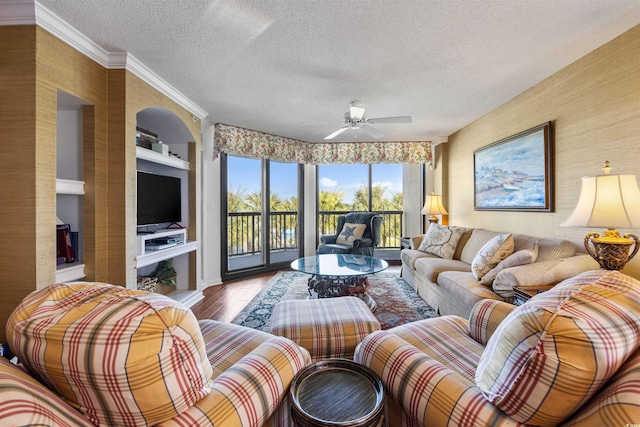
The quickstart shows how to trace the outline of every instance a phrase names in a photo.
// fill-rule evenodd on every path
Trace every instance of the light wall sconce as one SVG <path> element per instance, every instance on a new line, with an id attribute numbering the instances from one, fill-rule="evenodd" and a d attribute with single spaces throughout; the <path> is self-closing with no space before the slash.
<path id="1" fill-rule="evenodd" d="M 635 175 L 612 175 L 610 164 L 607 160 L 603 168 L 604 174 L 590 177 L 583 177 L 579 200 L 573 212 L 560 226 L 567 227 L 605 227 L 604 236 L 600 237 L 599 233 L 591 232 L 585 236 L 584 243 L 587 251 L 605 270 L 621 270 L 626 263 L 636 255 L 640 246 L 640 241 L 636 235 L 628 233 L 622 236 L 615 228 L 623 228 L 627 229 L 640 228 L 640 192 Z"/>
<path id="2" fill-rule="evenodd" d="M 431 223 L 438 223 L 439 219 L 434 215 L 448 215 L 448 213 L 445 209 L 442 203 L 442 195 L 435 195 L 432 191 L 432 194 L 427 196 L 425 202 L 424 206 L 421 212 L 424 215 L 430 215 L 428 221 Z"/>

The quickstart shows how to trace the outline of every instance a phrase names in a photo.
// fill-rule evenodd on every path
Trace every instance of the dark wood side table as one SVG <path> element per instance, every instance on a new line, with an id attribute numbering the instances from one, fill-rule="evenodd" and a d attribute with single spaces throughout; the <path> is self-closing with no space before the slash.
<path id="1" fill-rule="evenodd" d="M 513 305 L 519 306 L 523 304 L 534 296 L 545 291 L 552 289 L 553 285 L 533 286 L 522 287 L 518 286 L 514 287 L 514 298 Z"/>
<path id="2" fill-rule="evenodd" d="M 299 372 L 293 380 L 290 390 L 292 419 L 297 427 L 325 427 L 336 426 L 381 427 L 384 422 L 384 392 L 382 382 L 372 370 L 351 360 L 345 359 L 326 359 L 308 366 Z"/>

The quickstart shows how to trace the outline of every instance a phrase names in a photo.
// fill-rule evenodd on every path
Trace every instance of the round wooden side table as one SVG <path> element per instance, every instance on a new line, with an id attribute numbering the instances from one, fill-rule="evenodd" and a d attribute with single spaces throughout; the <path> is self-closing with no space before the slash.
<path id="1" fill-rule="evenodd" d="M 378 427 L 383 425 L 384 417 L 384 392 L 382 383 L 375 373 L 368 368 L 347 359 L 325 359 L 306 367 L 297 374 L 292 383 L 290 391 L 291 403 L 291 414 L 296 427 L 325 427 L 338 426 L 361 427 Z"/>

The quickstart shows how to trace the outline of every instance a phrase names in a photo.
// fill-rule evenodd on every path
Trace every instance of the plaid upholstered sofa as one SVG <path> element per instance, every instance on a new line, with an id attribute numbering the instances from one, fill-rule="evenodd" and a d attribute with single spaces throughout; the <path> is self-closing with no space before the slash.
<path id="1" fill-rule="evenodd" d="M 381 377 L 391 399 L 389 426 L 556 426 L 634 426 L 640 424 L 640 281 L 615 271 L 593 270 L 560 283 L 551 290 L 537 295 L 519 307 L 495 300 L 484 300 L 476 304 L 468 320 L 451 315 L 416 322 L 368 335 L 356 350 L 354 360 L 371 368 Z"/>
<path id="2" fill-rule="evenodd" d="M 512 302 L 515 286 L 552 285 L 585 271 L 600 267 L 588 254 L 576 252 L 576 244 L 566 240 L 550 238 L 541 238 L 519 234 L 502 233 L 478 228 L 450 227 L 432 223 L 427 234 L 412 237 L 411 248 L 401 250 L 402 276 L 432 308 L 441 314 L 452 314 L 468 318 L 474 305 L 482 299 L 491 299 Z M 488 253 L 495 242 L 504 244 L 493 258 L 481 255 Z M 510 250 L 504 260 L 499 257 L 505 247 Z"/>
<path id="3" fill-rule="evenodd" d="M 236 325 L 208 320 L 198 322 L 189 310 L 167 297 L 105 284 L 56 284 L 28 295 L 14 311 L 7 324 L 7 333 L 12 352 L 19 357 L 22 366 L 15 366 L 0 356 L 0 426 L 38 425 L 43 426 L 239 426 L 290 425 L 288 404 L 283 403 L 294 375 L 310 362 L 309 353 L 290 340 Z"/>

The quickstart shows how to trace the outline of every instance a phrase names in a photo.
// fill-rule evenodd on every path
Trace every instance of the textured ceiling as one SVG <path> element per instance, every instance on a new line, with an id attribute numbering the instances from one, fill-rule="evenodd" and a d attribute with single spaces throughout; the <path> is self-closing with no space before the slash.
<path id="1" fill-rule="evenodd" d="M 387 134 L 383 140 L 431 140 L 441 135 L 446 137 L 640 22 L 640 0 L 433 0 L 429 1 L 371 0 L 367 1 L 287 0 L 37 0 L 43 5 L 109 52 L 128 52 L 209 113 L 209 122 L 219 122 L 317 143 L 337 128 L 351 100 L 361 101 L 368 117 L 412 115 L 412 124 L 382 124 L 375 126 Z M 353 132 L 345 132 L 335 141 L 354 141 Z M 372 140 L 359 132 L 357 141 Z"/>

